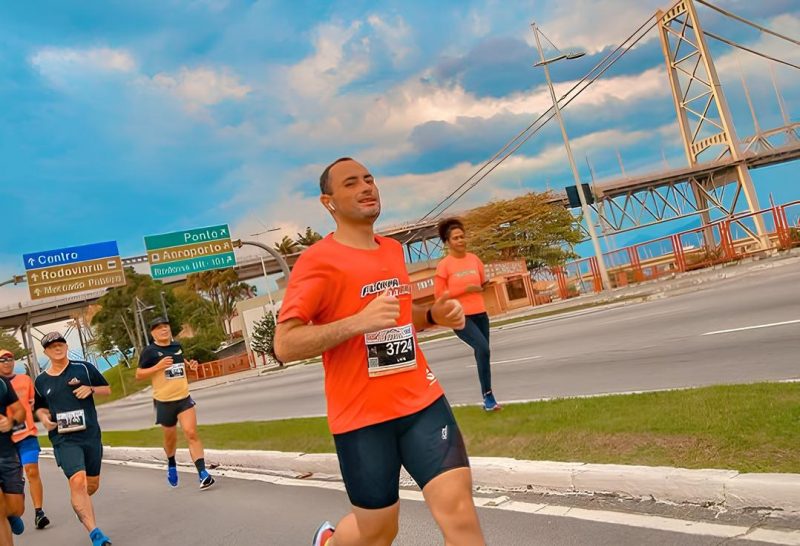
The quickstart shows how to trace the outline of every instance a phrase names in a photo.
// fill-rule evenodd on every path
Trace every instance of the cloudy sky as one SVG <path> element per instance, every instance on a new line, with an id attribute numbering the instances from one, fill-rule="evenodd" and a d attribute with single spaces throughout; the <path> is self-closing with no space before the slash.
<path id="1" fill-rule="evenodd" d="M 273 226 L 283 230 L 260 237 L 291 236 L 308 225 L 325 234 L 333 225 L 317 201 L 319 171 L 342 154 L 361 158 L 377 176 L 384 200 L 383 225 L 413 220 L 426 212 L 550 104 L 541 70 L 532 67 L 536 54 L 529 24 L 535 20 L 561 49 L 587 51 L 586 58 L 553 65 L 553 76 L 561 87 L 575 81 L 657 9 L 669 5 L 665 0 L 481 0 L 384 2 L 380 1 L 110 0 L 102 2 L 39 1 L 1 3 L 0 12 L 0 191 L 7 227 L 0 234 L 0 281 L 23 271 L 22 253 L 113 239 L 125 256 L 143 254 L 143 235 L 229 222 L 235 235 L 243 238 Z M 584 177 L 588 179 L 587 156 L 600 179 L 618 176 L 617 150 L 631 173 L 649 171 L 686 165 L 656 32 L 646 40 L 564 113 Z M 571 180 L 557 127 L 547 127 L 457 206 L 464 207 L 534 189 L 561 188 Z M 713 43 L 713 49 L 741 137 L 754 132 L 738 75 L 745 74 L 763 127 L 782 125 L 766 62 Z M 795 37 L 800 36 L 800 4 L 795 0 L 717 0 L 720 5 Z M 789 46 L 699 7 L 706 29 L 800 63 L 800 47 Z M 756 173 L 763 200 L 771 192 L 782 201 L 798 198 L 797 186 L 785 182 L 798 168 L 791 165 Z M 790 115 L 800 116 L 800 71 L 779 67 L 776 72 Z M 0 305 L 27 298 L 25 287 L 0 287 Z"/>

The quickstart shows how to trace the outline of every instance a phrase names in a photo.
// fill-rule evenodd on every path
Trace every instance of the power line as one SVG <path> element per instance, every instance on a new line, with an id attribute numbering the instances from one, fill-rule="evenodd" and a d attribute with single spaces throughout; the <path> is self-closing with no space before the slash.
<path id="1" fill-rule="evenodd" d="M 781 34 L 766 27 L 760 25 L 747 19 L 725 10 L 704 0 L 696 0 L 697 2 L 726 16 L 753 27 L 763 32 L 767 33 L 800 46 L 800 41 L 794 39 L 790 37 Z"/>
<path id="2" fill-rule="evenodd" d="M 747 47 L 736 42 L 732 41 L 708 31 L 704 30 L 703 33 L 709 37 L 729 45 L 766 59 L 791 67 L 800 70 L 800 66 L 794 64 L 790 62 L 777 58 Z M 686 26 L 690 28 L 694 28 L 688 24 Z"/>

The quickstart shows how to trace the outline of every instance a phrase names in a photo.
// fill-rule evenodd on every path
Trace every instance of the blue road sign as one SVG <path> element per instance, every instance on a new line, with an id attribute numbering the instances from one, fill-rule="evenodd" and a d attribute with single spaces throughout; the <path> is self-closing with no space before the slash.
<path id="1" fill-rule="evenodd" d="M 91 244 L 26 254 L 22 255 L 26 271 L 98 259 L 102 258 L 119 256 L 118 247 L 116 241 L 109 241 Z"/>

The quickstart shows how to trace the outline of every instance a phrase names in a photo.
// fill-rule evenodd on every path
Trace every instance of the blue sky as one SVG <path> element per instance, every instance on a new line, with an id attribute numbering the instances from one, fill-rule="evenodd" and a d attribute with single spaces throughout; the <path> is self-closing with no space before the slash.
<path id="1" fill-rule="evenodd" d="M 585 59 L 553 65 L 553 77 L 564 86 L 575 80 L 657 9 L 668 5 L 662 0 L 488 1 L 408 2 L 283 2 L 222 0 L 69 2 L 3 2 L 0 10 L 0 197 L 12 220 L 0 236 L 0 279 L 22 271 L 22 253 L 115 239 L 123 255 L 142 254 L 144 235 L 227 222 L 241 238 L 273 226 L 283 228 L 262 238 L 292 235 L 310 225 L 324 234 L 333 224 L 316 201 L 317 179 L 323 165 L 343 154 L 361 158 L 377 175 L 384 199 L 383 224 L 410 221 L 423 214 L 549 105 L 541 70 L 532 67 L 535 55 L 529 23 L 534 19 L 561 48 L 587 51 Z M 662 165 L 662 150 L 673 168 L 686 165 L 656 33 L 564 113 L 584 178 L 589 179 L 584 158 L 589 156 L 600 179 L 618 175 L 617 148 L 630 172 L 653 171 Z M 526 191 L 563 187 L 571 179 L 556 126 L 546 128 L 459 204 L 459 209 Z M 746 77 L 764 128 L 782 124 L 765 63 L 716 44 L 712 45 L 741 137 L 754 131 L 739 82 L 739 65 Z M 766 0 L 754 6 L 743 0 L 719 0 L 719 4 L 791 35 L 800 37 L 800 6 L 795 0 Z M 800 63 L 800 52 L 700 7 L 707 29 Z M 771 191 L 779 202 L 798 198 L 796 164 L 754 174 L 763 202 Z M 800 74 L 789 68 L 777 68 L 778 79 L 792 120 L 800 114 Z M 25 287 L 0 289 L 0 305 L 26 299 Z"/>

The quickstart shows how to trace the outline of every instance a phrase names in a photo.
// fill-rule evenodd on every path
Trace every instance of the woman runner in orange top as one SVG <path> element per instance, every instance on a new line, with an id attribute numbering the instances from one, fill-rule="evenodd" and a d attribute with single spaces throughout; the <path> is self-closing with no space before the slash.
<path id="1" fill-rule="evenodd" d="M 454 217 L 440 222 L 438 228 L 441 240 L 447 245 L 448 255 L 438 263 L 434 283 L 434 292 L 436 299 L 446 292 L 459 301 L 464 310 L 466 322 L 464 329 L 455 330 L 456 335 L 473 349 L 476 361 L 484 408 L 487 412 L 501 409 L 495 398 L 492 389 L 490 363 L 489 320 L 483 297 L 483 291 L 490 282 L 485 279 L 484 263 L 474 254 L 467 252 L 465 230 L 462 222 Z"/>

